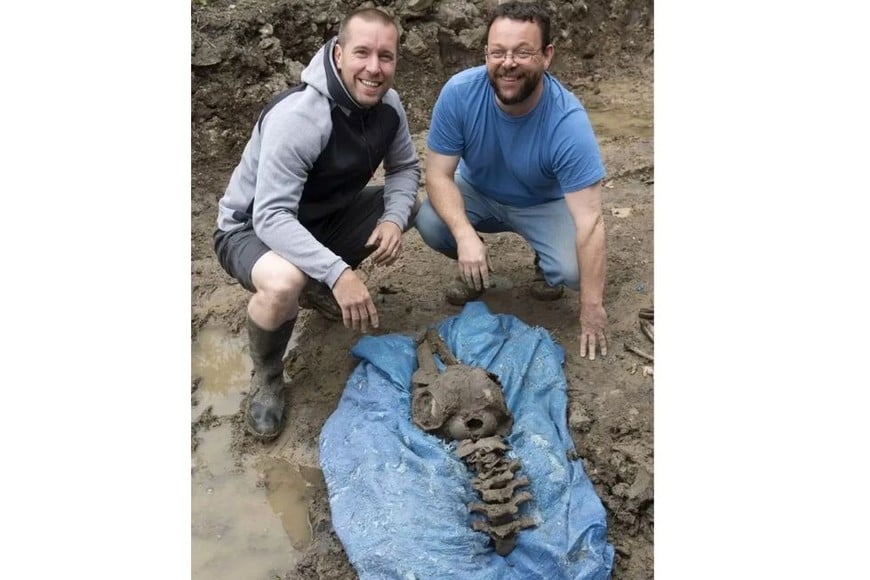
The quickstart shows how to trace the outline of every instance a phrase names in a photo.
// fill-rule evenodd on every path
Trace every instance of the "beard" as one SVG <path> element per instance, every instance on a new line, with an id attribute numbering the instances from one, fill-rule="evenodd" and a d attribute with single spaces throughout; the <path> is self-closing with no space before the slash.
<path id="1" fill-rule="evenodd" d="M 520 84 L 516 91 L 513 95 L 507 95 L 501 91 L 496 81 L 499 77 L 503 76 L 503 73 L 495 73 L 488 71 L 488 79 L 500 102 L 506 105 L 513 105 L 521 103 L 531 96 L 542 77 L 543 72 L 532 72 L 524 71 L 520 77 Z"/>

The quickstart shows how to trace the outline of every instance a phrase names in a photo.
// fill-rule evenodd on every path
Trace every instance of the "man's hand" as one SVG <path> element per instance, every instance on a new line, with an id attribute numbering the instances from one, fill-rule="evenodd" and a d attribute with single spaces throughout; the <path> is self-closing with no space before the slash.
<path id="1" fill-rule="evenodd" d="M 385 221 L 377 225 L 366 242 L 366 247 L 378 246 L 371 255 L 372 262 L 376 265 L 389 265 L 395 262 L 401 253 L 402 245 L 402 231 L 398 225 L 390 221 Z"/>
<path id="2" fill-rule="evenodd" d="M 486 246 L 477 233 L 472 230 L 471 234 L 461 239 L 457 239 L 457 245 L 458 265 L 461 278 L 470 287 L 479 290 L 490 287 L 489 272 L 493 270 Z"/>
<path id="3" fill-rule="evenodd" d="M 605 332 L 607 327 L 607 315 L 603 305 L 593 306 L 585 305 L 581 304 L 580 311 L 580 358 L 585 357 L 588 345 L 589 360 L 595 360 L 596 352 L 596 347 L 600 347 L 602 356 L 606 356 L 607 352 L 607 340 Z"/>
<path id="4" fill-rule="evenodd" d="M 343 324 L 348 328 L 367 332 L 369 327 L 377 328 L 379 324 L 378 313 L 366 286 L 351 268 L 347 268 L 339 277 L 332 289 L 334 296 L 342 311 Z"/>

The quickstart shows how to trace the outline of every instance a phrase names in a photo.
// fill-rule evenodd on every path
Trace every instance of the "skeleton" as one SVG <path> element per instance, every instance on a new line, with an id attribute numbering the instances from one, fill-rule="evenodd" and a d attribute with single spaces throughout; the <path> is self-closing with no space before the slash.
<path id="1" fill-rule="evenodd" d="M 413 374 L 412 415 L 415 425 L 447 441 L 460 441 L 455 452 L 476 476 L 470 482 L 482 501 L 468 503 L 469 512 L 482 514 L 484 519 L 474 519 L 471 524 L 472 529 L 489 534 L 497 554 L 504 556 L 513 551 L 520 530 L 536 525 L 532 518 L 518 515 L 519 505 L 532 499 L 531 492 L 516 489 L 531 484 L 527 476 L 516 477 L 516 472 L 521 469 L 521 461 L 505 456 L 511 448 L 503 439 L 512 429 L 513 420 L 505 403 L 501 385 L 497 376 L 481 368 L 464 365 L 456 359 L 434 329 L 429 329 L 418 343 L 417 354 L 419 369 Z M 433 360 L 433 353 L 438 355 L 446 366 L 445 372 L 439 375 Z"/>

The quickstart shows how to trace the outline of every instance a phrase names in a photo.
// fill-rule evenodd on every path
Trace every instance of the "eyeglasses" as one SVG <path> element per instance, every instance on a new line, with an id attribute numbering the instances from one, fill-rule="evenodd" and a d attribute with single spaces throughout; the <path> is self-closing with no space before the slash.
<path id="1" fill-rule="evenodd" d="M 512 58 L 515 63 L 527 63 L 536 55 L 541 52 L 541 49 L 533 50 L 524 49 L 513 52 L 500 49 L 488 50 L 485 50 L 485 56 L 492 62 L 496 63 L 505 61 L 508 57 Z"/>

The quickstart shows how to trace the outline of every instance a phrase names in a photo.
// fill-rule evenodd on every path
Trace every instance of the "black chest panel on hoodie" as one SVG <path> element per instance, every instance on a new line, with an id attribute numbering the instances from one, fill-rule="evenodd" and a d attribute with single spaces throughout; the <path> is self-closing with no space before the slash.
<path id="1" fill-rule="evenodd" d="M 329 140 L 309 173 L 300 201 L 298 218 L 303 224 L 317 221 L 330 214 L 347 206 L 355 195 L 365 187 L 382 161 L 399 128 L 399 116 L 393 107 L 380 103 L 372 108 L 347 114 L 339 106 L 333 106 L 331 114 L 333 129 Z"/>

